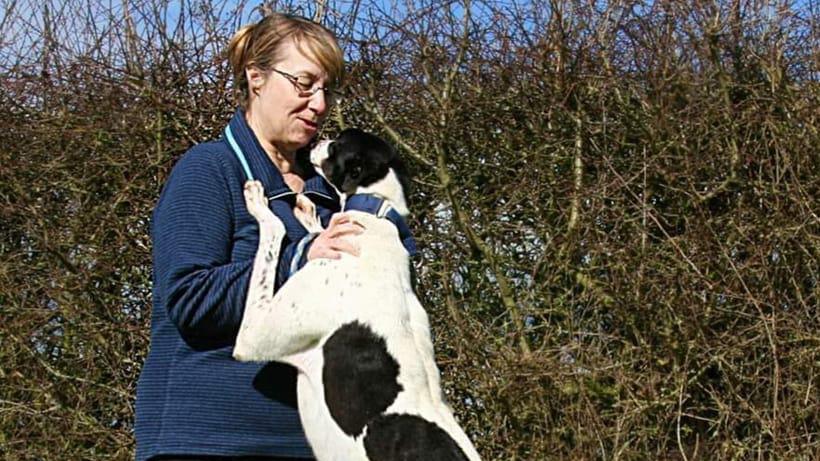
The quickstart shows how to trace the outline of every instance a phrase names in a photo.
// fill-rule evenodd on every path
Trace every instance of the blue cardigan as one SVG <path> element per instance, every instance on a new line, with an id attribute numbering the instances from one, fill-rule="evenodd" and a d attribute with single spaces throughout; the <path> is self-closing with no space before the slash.
<path id="1" fill-rule="evenodd" d="M 192 147 L 174 166 L 154 210 L 152 224 L 153 254 L 153 304 L 150 348 L 137 386 L 135 431 L 137 444 L 137 461 L 142 461 L 161 454 L 212 455 L 260 455 L 308 458 L 312 455 L 301 428 L 295 402 L 295 370 L 283 364 L 239 363 L 230 356 L 242 317 L 254 257 L 258 244 L 258 226 L 245 207 L 243 193 L 245 172 L 224 138 Z M 289 275 L 294 257 L 301 268 L 307 248 L 297 255 L 298 242 L 310 237 L 292 213 L 295 196 L 257 141 L 239 109 L 230 122 L 231 130 L 253 173 L 263 184 L 272 210 L 283 222 L 287 231 L 279 264 L 277 289 Z M 304 191 L 315 203 L 325 226 L 332 213 L 339 210 L 338 195 L 317 175 L 307 178 Z M 288 328 L 285 324 L 270 328 Z"/>

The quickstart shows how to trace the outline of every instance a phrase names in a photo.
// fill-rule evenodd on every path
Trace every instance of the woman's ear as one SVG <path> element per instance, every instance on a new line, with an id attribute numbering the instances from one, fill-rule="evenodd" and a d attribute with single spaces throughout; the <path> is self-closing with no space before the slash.
<path id="1" fill-rule="evenodd" d="M 254 94 L 258 96 L 259 95 L 259 91 L 264 84 L 266 75 L 258 68 L 254 66 L 250 66 L 245 69 L 246 77 L 249 87 L 250 93 Z"/>

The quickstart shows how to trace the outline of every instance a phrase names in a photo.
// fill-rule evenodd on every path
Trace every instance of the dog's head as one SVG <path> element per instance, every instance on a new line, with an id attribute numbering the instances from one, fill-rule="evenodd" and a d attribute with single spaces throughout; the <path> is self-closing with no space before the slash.
<path id="1" fill-rule="evenodd" d="M 311 152 L 310 159 L 317 172 L 331 184 L 343 198 L 355 194 L 373 194 L 390 201 L 399 213 L 406 216 L 409 212 L 407 208 L 406 195 L 408 186 L 406 171 L 400 159 L 393 148 L 381 138 L 358 129 L 346 129 L 335 140 L 320 142 Z"/>

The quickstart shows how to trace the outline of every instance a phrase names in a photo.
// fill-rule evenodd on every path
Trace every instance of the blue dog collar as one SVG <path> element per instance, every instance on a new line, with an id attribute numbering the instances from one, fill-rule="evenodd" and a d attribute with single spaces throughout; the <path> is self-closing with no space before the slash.
<path id="1" fill-rule="evenodd" d="M 415 241 L 405 220 L 388 202 L 374 195 L 368 194 L 355 194 L 347 198 L 344 209 L 344 211 L 359 211 L 368 213 L 388 220 L 393 223 L 396 227 L 403 245 L 410 256 L 413 257 L 417 254 L 417 249 Z"/>

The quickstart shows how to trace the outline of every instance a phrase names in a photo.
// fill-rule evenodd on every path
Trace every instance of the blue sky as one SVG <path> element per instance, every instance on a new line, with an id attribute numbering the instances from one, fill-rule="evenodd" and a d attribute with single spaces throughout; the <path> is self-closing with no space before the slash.
<path id="1" fill-rule="evenodd" d="M 41 33 L 47 8 L 54 22 L 67 25 L 58 30 L 57 40 L 69 47 L 80 48 L 94 42 L 97 38 L 79 32 L 87 28 L 86 18 L 93 17 L 101 30 L 113 22 L 122 21 L 124 4 L 138 9 L 156 2 L 163 6 L 163 14 L 170 26 L 176 26 L 183 4 L 186 12 L 204 5 L 221 8 L 220 18 L 229 18 L 234 12 L 239 11 L 239 17 L 229 23 L 223 23 L 221 33 L 227 36 L 237 27 L 260 18 L 257 8 L 262 2 L 258 0 L 226 0 L 222 1 L 194 0 L 176 1 L 148 0 L 0 0 L 0 27 L 3 31 L 0 41 L 0 65 L 5 67 L 10 59 L 25 58 L 25 50 L 38 49 L 42 46 L 43 38 Z M 443 1 L 427 0 L 362 0 L 358 16 L 366 18 L 369 12 L 382 11 L 377 16 L 399 19 L 407 14 L 407 4 L 443 4 Z M 483 9 L 483 5 L 490 4 L 507 11 L 515 5 L 528 9 L 535 7 L 543 12 L 547 12 L 546 0 L 490 0 L 482 2 L 473 2 L 474 8 Z M 791 3 L 795 9 L 802 11 L 802 16 L 816 28 L 820 15 L 818 0 L 795 0 Z M 310 17 L 315 10 L 316 0 L 280 0 L 272 3 Z M 356 2 L 352 0 L 327 0 L 330 8 L 338 10 L 342 16 L 348 13 Z M 460 2 L 451 2 L 453 15 L 460 16 L 464 11 Z M 149 23 L 138 17 L 134 17 L 138 30 L 145 31 Z M 199 33 L 202 22 L 194 22 L 188 33 Z M 335 17 L 330 16 L 326 22 L 332 26 Z M 112 46 L 117 46 L 117 42 L 109 37 Z M 598 4 L 603 7 L 607 2 L 598 0 Z M 653 1 L 646 1 L 644 5 L 651 5 Z M 89 4 L 93 10 L 89 14 Z M 354 28 L 354 34 L 360 31 Z"/>

